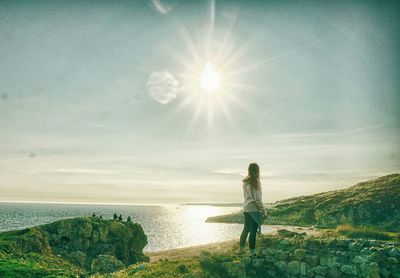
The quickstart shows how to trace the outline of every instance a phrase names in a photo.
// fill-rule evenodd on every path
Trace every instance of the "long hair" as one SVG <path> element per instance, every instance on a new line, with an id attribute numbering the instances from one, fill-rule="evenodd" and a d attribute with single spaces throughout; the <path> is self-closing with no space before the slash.
<path id="1" fill-rule="evenodd" d="M 243 180 L 243 182 L 249 182 L 252 188 L 252 189 L 256 190 L 259 189 L 260 185 L 260 177 L 259 173 L 260 173 L 258 164 L 256 163 L 250 163 L 248 169 L 248 174 Z"/>

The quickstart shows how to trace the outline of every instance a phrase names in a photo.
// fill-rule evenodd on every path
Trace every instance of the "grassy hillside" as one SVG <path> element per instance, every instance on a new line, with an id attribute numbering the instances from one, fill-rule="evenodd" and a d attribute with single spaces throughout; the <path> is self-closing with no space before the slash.
<path id="1" fill-rule="evenodd" d="M 399 230 L 400 216 L 400 174 L 392 174 L 375 179 L 359 183 L 346 189 L 332 191 L 306 196 L 297 197 L 276 202 L 268 211 L 267 217 L 263 220 L 265 224 L 275 224 L 298 225 L 305 226 L 314 225 L 318 227 L 335 227 L 342 224 L 348 224 L 356 226 L 372 226 L 394 231 Z M 241 212 L 233 214 L 207 218 L 207 222 L 243 223 L 243 217 Z"/>
<path id="2" fill-rule="evenodd" d="M 143 249 L 147 243 L 147 237 L 139 224 L 114 220 L 105 220 L 95 217 L 85 217 L 62 220 L 48 224 L 21 230 L 0 233 L 0 277 L 76 277 L 98 272 L 112 272 L 138 262 L 148 261 L 148 257 L 143 254 Z"/>

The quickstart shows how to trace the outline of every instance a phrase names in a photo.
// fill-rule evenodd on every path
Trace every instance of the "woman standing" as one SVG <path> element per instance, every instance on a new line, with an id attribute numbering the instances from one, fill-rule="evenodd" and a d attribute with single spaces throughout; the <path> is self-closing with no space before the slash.
<path id="1" fill-rule="evenodd" d="M 243 207 L 244 219 L 244 227 L 240 237 L 240 249 L 239 253 L 243 255 L 247 236 L 249 234 L 249 242 L 250 256 L 253 257 L 255 256 L 255 252 L 256 236 L 257 230 L 261 231 L 261 227 L 262 219 L 265 214 L 265 209 L 263 205 L 262 198 L 262 191 L 259 174 L 259 166 L 255 163 L 251 163 L 248 168 L 248 174 L 243 180 L 243 187 L 244 203 Z"/>

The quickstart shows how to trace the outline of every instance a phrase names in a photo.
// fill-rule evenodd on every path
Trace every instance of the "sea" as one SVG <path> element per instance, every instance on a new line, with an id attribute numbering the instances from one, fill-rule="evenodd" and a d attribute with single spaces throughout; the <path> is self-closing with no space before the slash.
<path id="1" fill-rule="evenodd" d="M 238 207 L 228 207 L 205 205 L 111 205 L 85 204 L 56 204 L 34 203 L 0 203 L 0 232 L 25 228 L 53 222 L 58 220 L 77 217 L 85 217 L 90 216 L 94 213 L 98 216 L 102 215 L 103 219 L 111 219 L 114 213 L 121 214 L 124 220 L 130 215 L 132 221 L 141 224 L 145 233 L 148 238 L 148 245 L 145 247 L 144 252 L 152 252 L 199 245 L 234 239 L 238 239 L 243 228 L 243 224 L 205 223 L 207 217 L 237 212 L 242 208 Z M 265 232 L 273 231 L 274 228 L 263 225 L 262 231 Z"/>

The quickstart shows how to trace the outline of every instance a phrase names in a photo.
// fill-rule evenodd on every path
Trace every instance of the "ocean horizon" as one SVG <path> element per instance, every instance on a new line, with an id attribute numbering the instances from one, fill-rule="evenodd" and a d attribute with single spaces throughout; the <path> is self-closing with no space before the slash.
<path id="1" fill-rule="evenodd" d="M 49 203 L 40 203 L 32 202 L 28 203 L 18 202 L 0 202 L 0 232 L 27 228 L 45 224 L 64 219 L 78 217 L 90 217 L 93 213 L 106 219 L 112 219 L 113 213 L 121 214 L 124 222 L 130 216 L 133 222 L 141 224 L 145 233 L 148 238 L 148 244 L 143 251 L 148 252 L 153 252 L 198 245 L 234 239 L 238 239 L 243 226 L 242 224 L 211 223 L 204 222 L 208 217 L 240 211 L 241 207 L 232 207 L 208 205 L 190 205 L 186 204 L 178 205 L 129 205 L 105 204 Z M 263 231 L 272 230 L 274 229 L 267 226 L 263 226 Z"/>

